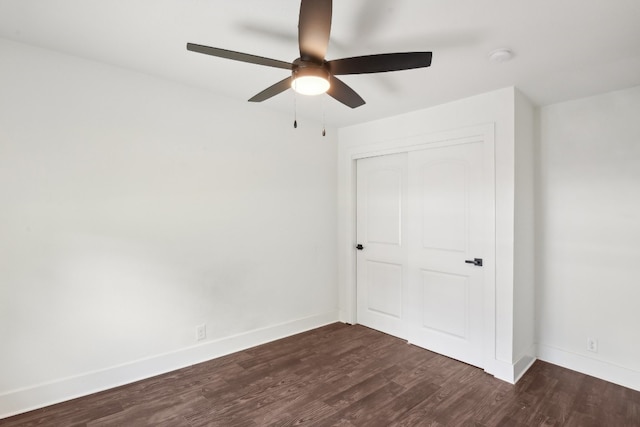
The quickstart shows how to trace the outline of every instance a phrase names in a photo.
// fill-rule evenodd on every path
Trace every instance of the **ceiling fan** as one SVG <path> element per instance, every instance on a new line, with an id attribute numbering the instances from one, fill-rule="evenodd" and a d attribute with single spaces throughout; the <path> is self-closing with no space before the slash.
<path id="1" fill-rule="evenodd" d="M 332 13 L 332 0 L 301 0 L 298 28 L 298 40 L 300 56 L 291 63 L 249 54 L 191 43 L 187 43 L 187 50 L 223 58 L 261 65 L 290 70 L 291 75 L 250 98 L 249 102 L 260 102 L 270 98 L 290 88 L 301 94 L 312 95 L 327 93 L 335 99 L 352 108 L 356 108 L 366 103 L 355 91 L 335 76 L 340 75 L 378 73 L 427 67 L 431 66 L 432 52 L 408 52 L 368 55 L 339 59 L 328 61 L 325 58 L 330 36 Z"/>

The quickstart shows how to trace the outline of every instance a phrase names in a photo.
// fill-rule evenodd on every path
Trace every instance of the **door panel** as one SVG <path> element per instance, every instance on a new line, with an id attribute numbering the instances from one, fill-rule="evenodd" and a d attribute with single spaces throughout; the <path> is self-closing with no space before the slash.
<path id="1" fill-rule="evenodd" d="M 465 251 L 467 229 L 466 224 L 466 197 L 464 189 L 467 180 L 465 175 L 466 169 L 465 164 L 454 161 L 437 161 L 423 166 L 420 176 L 421 182 L 417 191 L 421 191 L 422 204 L 421 208 L 422 216 L 422 240 L 423 248 L 430 248 L 438 250 L 448 250 L 460 252 Z"/>
<path id="2" fill-rule="evenodd" d="M 441 332 L 462 339 L 466 339 L 468 334 L 467 327 L 468 322 L 467 315 L 469 310 L 468 301 L 469 280 L 467 276 L 463 276 L 432 271 L 422 270 L 422 305 L 420 309 L 422 313 L 422 327 Z"/>
<path id="3" fill-rule="evenodd" d="M 406 317 L 404 311 L 407 278 L 406 269 L 406 233 L 405 229 L 406 211 L 407 158 L 406 153 L 376 157 L 357 160 L 357 243 L 364 245 L 363 249 L 357 251 L 357 321 L 361 324 L 406 339 Z"/>
<path id="4" fill-rule="evenodd" d="M 366 233 L 368 243 L 376 243 L 401 246 L 401 215 L 403 175 L 403 169 L 367 169 L 367 176 L 363 178 L 367 180 L 366 197 L 367 202 Z M 377 163 L 381 159 L 374 159 Z"/>
<path id="5" fill-rule="evenodd" d="M 474 142 L 419 151 L 409 153 L 408 192 L 409 196 L 408 213 L 409 238 L 408 245 L 409 282 L 408 287 L 409 341 L 415 344 L 477 366 L 482 365 L 483 285 L 482 267 L 467 264 L 464 260 L 483 257 L 483 239 L 482 142 Z"/>
<path id="6" fill-rule="evenodd" d="M 367 270 L 366 275 L 369 279 L 367 283 L 369 287 L 368 292 L 367 310 L 377 312 L 381 314 L 394 317 L 400 319 L 402 315 L 402 300 L 401 293 L 396 284 L 402 283 L 403 270 L 403 266 L 399 264 L 386 263 L 368 260 L 367 265 Z"/>

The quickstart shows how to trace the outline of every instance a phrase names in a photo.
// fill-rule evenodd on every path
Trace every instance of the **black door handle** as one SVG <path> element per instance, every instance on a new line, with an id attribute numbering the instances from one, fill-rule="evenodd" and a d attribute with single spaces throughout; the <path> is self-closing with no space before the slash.
<path id="1" fill-rule="evenodd" d="M 472 264 L 478 266 L 483 266 L 483 259 L 481 258 L 474 258 L 474 260 L 465 260 L 465 263 Z"/>
<path id="2" fill-rule="evenodd" d="M 361 250 L 365 249 L 363 248 L 365 247 L 361 244 L 357 244 L 356 247 L 356 249 Z"/>

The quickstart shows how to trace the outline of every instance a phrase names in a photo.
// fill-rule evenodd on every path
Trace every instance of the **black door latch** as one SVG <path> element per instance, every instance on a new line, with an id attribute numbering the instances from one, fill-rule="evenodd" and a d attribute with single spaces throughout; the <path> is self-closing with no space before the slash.
<path id="1" fill-rule="evenodd" d="M 481 258 L 475 258 L 472 260 L 465 260 L 465 263 L 472 264 L 476 266 L 483 266 L 483 259 Z"/>
<path id="2" fill-rule="evenodd" d="M 356 249 L 361 250 L 365 249 L 363 248 L 365 247 L 361 244 L 357 244 L 356 247 Z"/>

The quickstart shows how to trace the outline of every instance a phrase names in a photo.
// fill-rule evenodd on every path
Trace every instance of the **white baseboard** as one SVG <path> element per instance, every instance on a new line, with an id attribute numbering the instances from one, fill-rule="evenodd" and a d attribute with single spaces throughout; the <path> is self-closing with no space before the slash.
<path id="1" fill-rule="evenodd" d="M 198 345 L 104 369 L 12 391 L 0 395 L 0 419 L 112 388 L 144 379 L 219 357 L 322 326 L 338 321 L 338 312 L 331 312 L 250 331 L 236 335 L 202 343 Z"/>
<path id="2" fill-rule="evenodd" d="M 514 377 L 514 384 L 517 383 L 533 364 L 537 359 L 537 358 L 529 354 L 528 354 L 521 357 L 514 365 L 513 373 Z"/>
<path id="3" fill-rule="evenodd" d="M 498 379 L 514 384 L 520 379 L 534 363 L 536 359 L 536 346 L 534 345 L 514 363 L 509 363 L 497 360 L 492 361 L 491 366 L 491 370 L 487 370 L 485 371 L 491 374 Z"/>
<path id="4" fill-rule="evenodd" d="M 640 391 L 640 372 L 604 361 L 559 349 L 552 346 L 538 345 L 538 359 L 579 372 L 616 384 L 635 390 Z"/>
<path id="5" fill-rule="evenodd" d="M 514 382 L 513 368 L 513 364 L 498 360 L 492 360 L 489 367 L 485 367 L 485 372 L 491 375 L 500 380 L 513 384 Z"/>

